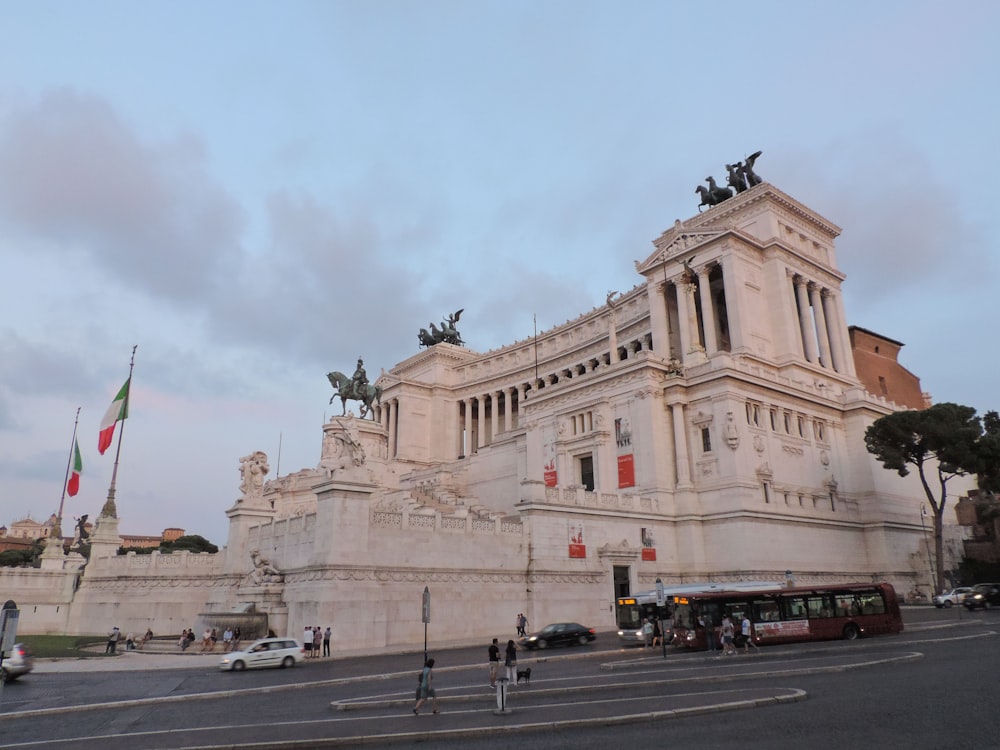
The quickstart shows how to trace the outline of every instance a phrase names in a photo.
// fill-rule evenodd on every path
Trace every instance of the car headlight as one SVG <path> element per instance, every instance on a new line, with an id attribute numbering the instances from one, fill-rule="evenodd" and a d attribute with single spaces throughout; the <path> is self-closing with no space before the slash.
<path id="1" fill-rule="evenodd" d="M 537 640 L 537 636 L 530 636 L 527 640 L 530 642 L 536 641 Z"/>

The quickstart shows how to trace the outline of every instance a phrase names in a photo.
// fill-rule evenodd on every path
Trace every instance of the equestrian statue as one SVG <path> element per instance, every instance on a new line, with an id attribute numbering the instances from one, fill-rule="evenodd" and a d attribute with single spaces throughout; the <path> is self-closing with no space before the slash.
<path id="1" fill-rule="evenodd" d="M 343 415 L 346 415 L 346 401 L 353 400 L 361 402 L 359 409 L 361 418 L 365 418 L 370 411 L 374 421 L 374 406 L 379 405 L 382 392 L 381 387 L 369 383 L 363 364 L 363 360 L 359 357 L 354 376 L 348 376 L 341 372 L 335 371 L 328 373 L 327 377 L 336 392 L 331 396 L 330 404 L 338 397 L 342 400 Z"/>

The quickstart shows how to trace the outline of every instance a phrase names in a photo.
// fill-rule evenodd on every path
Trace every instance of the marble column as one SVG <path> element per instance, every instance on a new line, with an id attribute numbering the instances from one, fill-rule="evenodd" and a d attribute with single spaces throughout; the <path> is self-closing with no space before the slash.
<path id="1" fill-rule="evenodd" d="M 510 387 L 503 389 L 504 401 L 504 415 L 503 426 L 504 432 L 509 432 L 513 429 L 512 420 L 513 393 L 517 389 Z"/>
<path id="2" fill-rule="evenodd" d="M 499 422 L 499 391 L 493 391 L 490 395 L 491 420 L 490 418 L 491 429 L 490 442 L 492 443 L 496 441 L 496 437 L 499 432 L 498 426 Z"/>
<path id="3" fill-rule="evenodd" d="M 824 317 L 830 340 L 833 368 L 838 372 L 845 373 L 843 340 L 840 334 L 835 307 L 835 301 L 830 289 L 822 289 L 821 300 L 824 311 Z"/>
<path id="4" fill-rule="evenodd" d="M 476 403 L 476 409 L 475 413 L 476 419 L 476 453 L 481 448 L 488 444 L 484 428 L 485 422 L 485 405 L 483 396 L 480 396 L 475 399 Z"/>
<path id="5" fill-rule="evenodd" d="M 681 348 L 680 359 L 684 364 L 688 361 L 690 353 L 694 350 L 697 334 L 695 329 L 693 338 L 690 322 L 693 305 L 693 286 L 679 280 L 675 285 L 677 292 L 680 344 Z"/>
<path id="6" fill-rule="evenodd" d="M 652 339 L 652 350 L 663 358 L 669 359 L 671 355 L 669 341 L 669 326 L 667 296 L 667 285 L 664 281 L 659 283 L 651 282 L 647 284 L 647 295 L 650 312 L 650 323 Z"/>
<path id="7" fill-rule="evenodd" d="M 809 284 L 809 291 L 815 318 L 815 325 L 819 338 L 820 362 L 822 366 L 832 369 L 833 364 L 831 358 L 831 347 L 825 315 L 822 303 L 821 290 L 817 284 Z"/>
<path id="8" fill-rule="evenodd" d="M 460 457 L 464 455 L 462 409 L 463 402 L 459 399 L 454 402 L 453 416 L 453 420 L 455 427 L 454 457 Z"/>
<path id="9" fill-rule="evenodd" d="M 740 284 L 735 275 L 735 260 L 731 257 L 726 257 L 720 261 L 722 269 L 724 293 L 726 304 L 727 323 L 730 341 L 730 351 L 735 352 L 740 351 L 745 347 L 744 334 L 742 327 L 742 296 L 740 292 Z"/>
<path id="10" fill-rule="evenodd" d="M 810 312 L 805 280 L 800 276 L 795 276 L 793 280 L 798 304 L 799 324 L 805 357 L 810 362 L 817 362 L 817 345 L 815 331 Z"/>
<path id="11" fill-rule="evenodd" d="M 465 417 L 464 421 L 465 435 L 464 441 L 465 447 L 465 456 L 471 456 L 475 451 L 473 421 L 473 399 L 470 397 L 465 399 Z"/>
<path id="12" fill-rule="evenodd" d="M 705 266 L 698 270 L 698 283 L 702 312 L 706 353 L 710 355 L 718 351 L 716 319 L 711 292 L 709 277 L 709 266 Z"/>
<path id="13" fill-rule="evenodd" d="M 687 488 L 692 487 L 687 439 L 687 432 L 684 414 L 684 404 L 674 402 L 671 406 L 676 464 L 677 488 Z"/>

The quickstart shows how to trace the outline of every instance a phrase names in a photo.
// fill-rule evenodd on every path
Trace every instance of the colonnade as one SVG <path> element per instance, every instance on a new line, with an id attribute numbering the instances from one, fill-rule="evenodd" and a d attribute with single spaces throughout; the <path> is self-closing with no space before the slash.
<path id="1" fill-rule="evenodd" d="M 797 332 L 801 353 L 807 361 L 840 373 L 854 374 L 853 361 L 846 339 L 846 327 L 841 300 L 835 291 L 807 279 L 802 275 L 788 270 L 787 275 L 791 288 L 791 319 L 798 321 Z"/>

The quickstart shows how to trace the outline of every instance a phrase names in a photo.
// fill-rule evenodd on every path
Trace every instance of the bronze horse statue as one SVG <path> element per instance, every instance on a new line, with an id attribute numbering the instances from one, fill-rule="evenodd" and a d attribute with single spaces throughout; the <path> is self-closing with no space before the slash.
<path id="1" fill-rule="evenodd" d="M 374 419 L 374 406 L 379 404 L 382 392 L 381 386 L 367 384 L 363 385 L 357 390 L 351 377 L 339 371 L 329 372 L 327 377 L 336 391 L 331 397 L 330 401 L 331 405 L 334 399 L 339 396 L 342 402 L 343 415 L 346 415 L 346 400 L 356 400 L 361 402 L 359 409 L 361 418 L 365 418 L 369 411 Z"/>
<path id="2" fill-rule="evenodd" d="M 710 176 L 705 179 L 710 184 L 707 188 L 701 185 L 697 186 L 695 192 L 699 194 L 701 198 L 701 202 L 698 207 L 700 212 L 701 206 L 714 206 L 733 196 L 733 192 L 731 188 L 717 186 L 715 178 Z"/>

